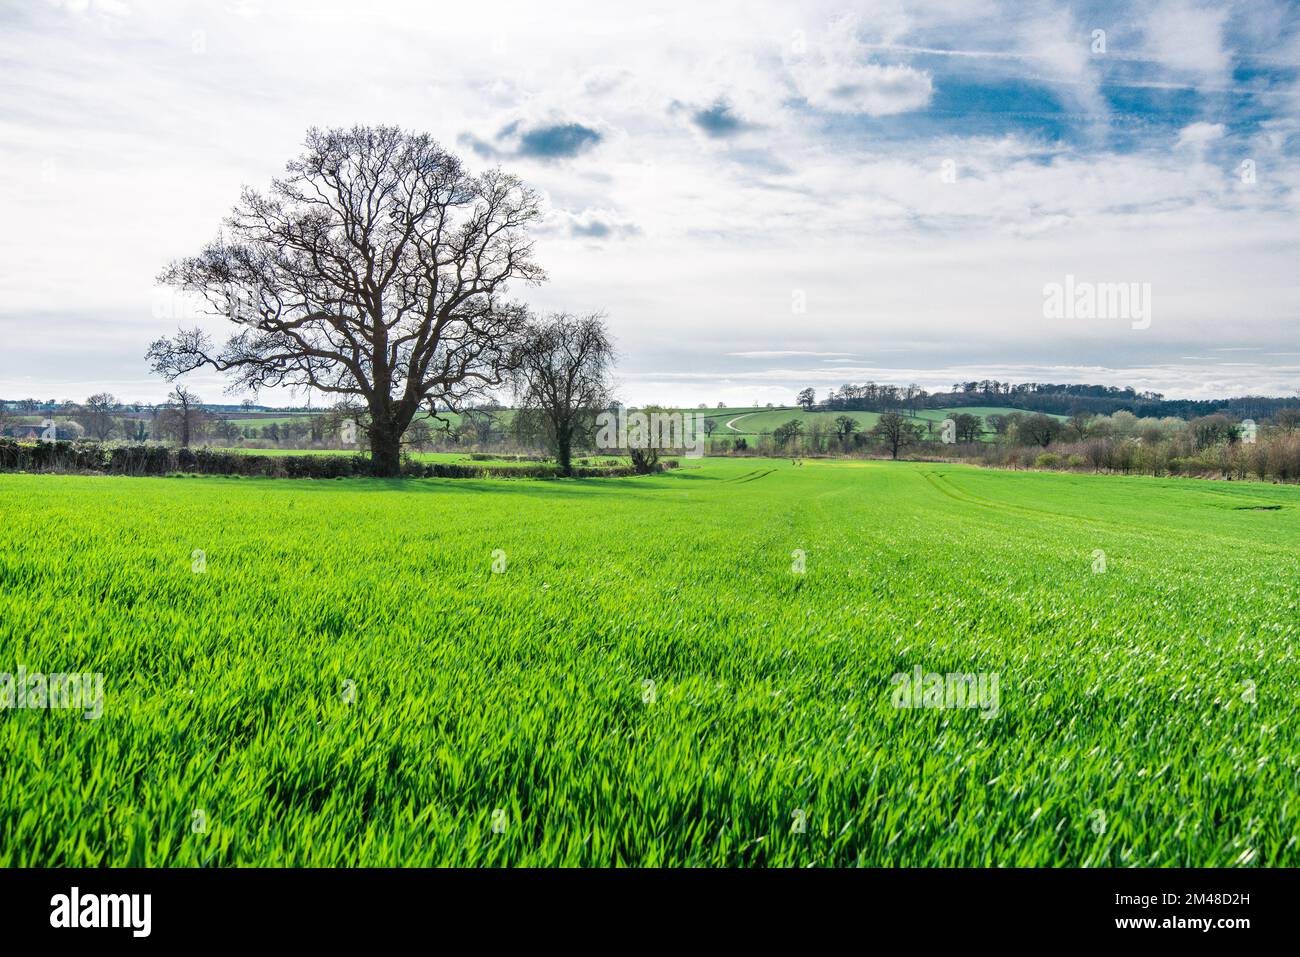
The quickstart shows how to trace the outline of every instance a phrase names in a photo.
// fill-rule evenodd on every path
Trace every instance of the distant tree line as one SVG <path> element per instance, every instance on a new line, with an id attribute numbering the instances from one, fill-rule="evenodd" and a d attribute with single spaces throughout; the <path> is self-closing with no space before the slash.
<path id="1" fill-rule="evenodd" d="M 1008 406 L 1056 415 L 1068 415 L 1080 410 L 1103 415 L 1125 410 L 1141 417 L 1175 416 L 1186 419 L 1218 413 L 1244 418 L 1267 419 L 1296 400 L 1286 397 L 1246 396 L 1223 399 L 1166 399 L 1160 393 L 1106 385 L 1001 382 L 995 379 L 954 383 L 949 391 L 928 391 L 915 384 L 902 386 L 869 382 L 860 385 L 846 384 L 829 392 L 821 403 L 816 403 L 813 389 L 804 389 L 799 393 L 798 402 L 803 408 L 831 411 L 909 411 L 967 406 Z"/>
<path id="2" fill-rule="evenodd" d="M 960 412 L 940 422 L 910 418 L 899 412 L 882 413 L 873 427 L 863 430 L 848 413 L 837 416 L 832 430 L 817 420 L 807 423 L 794 419 L 742 448 L 762 454 L 850 454 L 956 460 L 1001 467 L 1266 480 L 1285 482 L 1300 481 L 1300 405 L 1284 406 L 1271 419 L 1239 419 L 1219 412 L 1186 420 L 1173 416 L 1142 419 L 1125 410 L 1103 417 L 1079 409 L 1067 418 L 1020 411 L 982 417 Z"/>

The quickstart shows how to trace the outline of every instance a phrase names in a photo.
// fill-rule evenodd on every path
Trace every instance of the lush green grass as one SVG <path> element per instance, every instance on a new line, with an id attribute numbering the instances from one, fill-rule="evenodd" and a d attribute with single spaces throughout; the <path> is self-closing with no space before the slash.
<path id="1" fill-rule="evenodd" d="M 0 864 L 261 864 L 1300 865 L 1298 691 L 1300 489 L 1267 485 L 1001 472 L 904 462 L 686 461 L 681 471 L 648 478 L 567 482 L 157 479 L 0 475 L 0 670 L 102 671 L 106 709 L 98 722 L 68 712 L 0 711 Z M 999 710 L 904 710 L 891 706 L 891 675 L 923 670 L 999 674 Z M 506 572 L 492 573 L 493 550 L 505 551 Z M 192 571 L 194 549 L 206 552 L 206 572 Z"/>

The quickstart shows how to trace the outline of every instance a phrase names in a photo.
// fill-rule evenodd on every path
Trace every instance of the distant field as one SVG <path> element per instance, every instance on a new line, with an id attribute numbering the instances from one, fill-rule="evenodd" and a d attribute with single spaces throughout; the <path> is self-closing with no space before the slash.
<path id="1" fill-rule="evenodd" d="M 825 430 L 833 430 L 835 421 L 842 414 L 858 421 L 860 431 L 868 431 L 879 421 L 879 413 L 856 411 L 820 411 L 806 412 L 796 406 L 772 410 L 764 409 L 740 417 L 730 430 L 722 425 L 715 433 L 714 439 L 741 436 L 754 437 L 763 433 L 770 433 L 793 418 L 803 422 L 806 430 L 812 422 L 820 422 Z M 934 422 L 934 434 L 938 433 L 938 425 L 946 418 L 962 413 L 968 413 L 984 418 L 990 415 L 1004 415 L 1016 412 L 1031 414 L 1008 407 L 993 407 L 981 406 L 920 410 L 914 414 L 907 413 L 907 417 L 924 424 Z M 1059 415 L 1054 417 L 1060 419 L 1067 418 Z"/>
<path id="2" fill-rule="evenodd" d="M 291 481 L 0 474 L 0 670 L 102 672 L 104 716 L 27 709 L 0 713 L 0 864 L 11 865 L 987 865 L 1299 865 L 1300 487 L 1002 471 L 913 463 L 703 459 L 661 476 L 573 481 Z M 996 675 L 998 694 L 974 708 L 897 708 L 894 675 Z"/>
<path id="3" fill-rule="evenodd" d="M 835 419 L 840 415 L 848 415 L 858 421 L 863 432 L 873 426 L 879 417 L 876 413 L 862 412 L 826 412 L 820 411 L 806 412 L 796 407 L 771 410 L 765 409 L 741 416 L 733 425 L 732 429 L 720 427 L 713 438 L 726 438 L 741 434 L 753 436 L 763 433 L 770 433 L 780 426 L 793 419 L 803 422 L 806 429 L 813 421 L 820 421 L 827 430 L 833 429 Z"/>

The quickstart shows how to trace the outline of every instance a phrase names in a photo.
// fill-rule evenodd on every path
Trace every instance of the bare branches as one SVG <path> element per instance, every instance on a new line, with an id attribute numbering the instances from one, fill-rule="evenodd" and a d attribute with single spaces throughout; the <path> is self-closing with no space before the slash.
<path id="1" fill-rule="evenodd" d="M 519 420 L 525 425 L 539 428 L 555 452 L 560 467 L 567 474 L 570 470 L 571 453 L 575 444 L 588 436 L 593 429 L 596 415 L 611 402 L 609 376 L 615 355 L 613 343 L 600 313 L 579 317 L 561 312 L 533 326 L 527 341 L 516 358 L 518 368 L 514 377 Z"/>
<path id="2" fill-rule="evenodd" d="M 511 281 L 542 282 L 546 275 L 535 262 L 527 231 L 541 213 L 538 195 L 513 176 L 495 169 L 473 177 L 429 136 L 387 127 L 359 127 L 348 130 L 310 130 L 303 155 L 289 163 L 266 195 L 247 188 L 225 222 L 225 234 L 195 256 L 172 263 L 159 280 L 205 300 L 210 315 L 239 327 L 220 348 L 200 329 L 183 330 L 150 346 L 147 356 L 156 372 L 170 379 L 205 366 L 232 375 L 232 388 L 253 390 L 281 384 L 352 396 L 369 406 L 378 434 L 402 433 L 419 407 L 452 406 L 505 381 L 512 369 L 525 324 L 524 310 L 505 297 Z"/>

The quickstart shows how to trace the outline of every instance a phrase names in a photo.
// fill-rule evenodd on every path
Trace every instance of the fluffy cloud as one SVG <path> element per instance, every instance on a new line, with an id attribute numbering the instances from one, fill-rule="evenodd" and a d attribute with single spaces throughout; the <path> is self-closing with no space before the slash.
<path id="1" fill-rule="evenodd" d="M 1143 24 L 1144 53 L 1181 78 L 1226 83 L 1231 73 L 1231 57 L 1224 44 L 1224 27 L 1231 11 L 1227 5 L 1186 0 L 1163 0 L 1153 8 Z"/>
<path id="2" fill-rule="evenodd" d="M 731 106 L 725 99 L 719 98 L 708 107 L 690 110 L 690 119 L 705 135 L 715 138 L 730 138 L 753 128 L 753 124 L 748 123 L 736 114 Z"/>
<path id="3" fill-rule="evenodd" d="M 1198 151 L 1202 151 L 1211 144 L 1223 139 L 1225 132 L 1225 126 L 1221 123 L 1195 122 L 1181 129 L 1178 136 L 1176 145 L 1181 148 L 1186 147 Z"/>
<path id="4" fill-rule="evenodd" d="M 516 120 L 502 127 L 490 141 L 468 134 L 462 134 L 460 141 L 471 147 L 479 155 L 490 158 L 511 157 L 545 160 L 559 160 L 572 158 L 589 151 L 602 141 L 604 135 L 595 128 L 572 120 L 562 120 L 532 124 Z"/>
<path id="5" fill-rule="evenodd" d="M 638 235 L 641 231 L 637 225 L 618 213 L 610 210 L 594 208 L 573 212 L 562 210 L 553 210 L 543 230 L 583 240 L 602 240 L 627 238 Z"/>
<path id="6" fill-rule="evenodd" d="M 906 65 L 882 65 L 868 60 L 869 51 L 857 37 L 857 19 L 846 18 L 835 21 L 825 32 L 795 45 L 788 59 L 788 67 L 800 95 L 812 108 L 833 113 L 857 113 L 873 116 L 886 116 L 920 109 L 928 104 L 933 93 L 933 83 L 929 73 Z"/>

